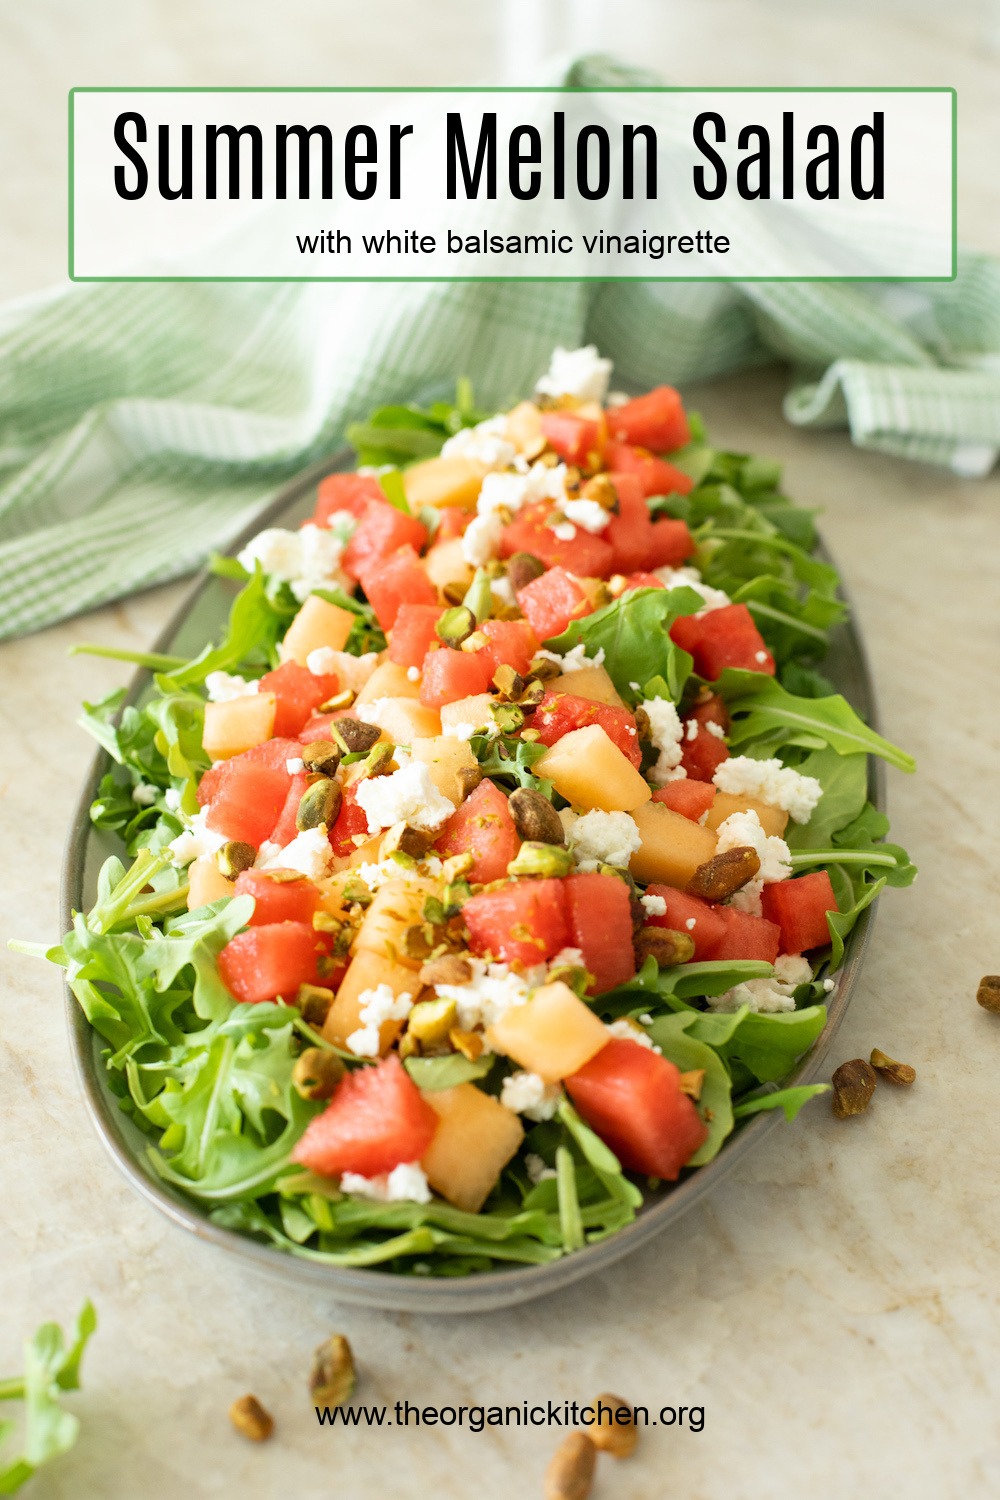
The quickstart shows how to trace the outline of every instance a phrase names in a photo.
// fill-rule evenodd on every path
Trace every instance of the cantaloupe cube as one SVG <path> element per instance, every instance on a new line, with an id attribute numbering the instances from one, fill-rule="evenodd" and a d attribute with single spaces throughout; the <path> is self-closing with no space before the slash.
<path id="1" fill-rule="evenodd" d="M 189 890 L 187 900 L 188 910 L 192 910 L 216 900 L 234 895 L 234 884 L 223 876 L 214 857 L 210 855 L 202 855 L 192 862 L 187 871 Z"/>
<path id="2" fill-rule="evenodd" d="M 430 776 L 437 789 L 457 807 L 463 799 L 458 783 L 458 771 L 474 769 L 477 763 L 468 742 L 440 735 L 432 738 L 413 738 L 408 742 L 412 759 L 421 761 L 428 766 Z"/>
<path id="3" fill-rule="evenodd" d="M 485 464 L 469 458 L 456 456 L 431 458 L 411 466 L 404 471 L 403 480 L 407 502 L 414 513 L 424 505 L 442 508 L 459 507 L 470 510 L 475 508 L 482 482 L 488 470 Z"/>
<path id="4" fill-rule="evenodd" d="M 203 748 L 212 760 L 228 759 L 269 739 L 272 735 L 276 709 L 275 693 L 263 692 L 221 702 L 208 702 L 205 706 Z"/>
<path id="5" fill-rule="evenodd" d="M 462 537 L 455 537 L 431 547 L 424 559 L 427 576 L 434 587 L 441 593 L 447 584 L 458 584 L 467 589 L 471 584 L 474 574 L 474 570 L 464 557 Z"/>
<path id="6" fill-rule="evenodd" d="M 362 950 L 355 955 L 348 967 L 323 1026 L 323 1036 L 335 1045 L 346 1049 L 348 1037 L 362 1026 L 360 998 L 364 991 L 376 989 L 380 984 L 387 984 L 395 997 L 408 993 L 414 1001 L 420 987 L 413 970 L 391 961 L 385 956 Z M 402 1030 L 403 1021 L 389 1020 L 382 1023 L 379 1033 L 380 1055 L 385 1055 Z"/>
<path id="7" fill-rule="evenodd" d="M 419 683 L 410 680 L 407 675 L 407 669 L 395 662 L 385 660 L 380 662 L 358 694 L 354 705 L 362 705 L 383 698 L 419 698 Z"/>
<path id="8" fill-rule="evenodd" d="M 767 836 L 783 837 L 788 821 L 788 813 L 748 794 L 728 794 L 717 790 L 705 820 L 705 827 L 715 830 L 730 816 L 738 812 L 755 811 Z"/>
<path id="9" fill-rule="evenodd" d="M 352 951 L 356 954 L 365 951 L 387 956 L 391 961 L 411 970 L 419 969 L 422 959 L 406 957 L 403 948 L 403 937 L 407 927 L 423 922 L 423 907 L 428 896 L 438 894 L 440 887 L 437 882 L 427 879 L 401 879 L 388 881 L 379 888 L 361 923 Z"/>
<path id="10" fill-rule="evenodd" d="M 363 706 L 365 722 L 375 722 L 392 743 L 408 745 L 414 738 L 425 739 L 436 737 L 441 731 L 441 719 L 437 710 L 427 706 L 412 698 L 380 698 Z"/>
<path id="11" fill-rule="evenodd" d="M 642 846 L 632 857 L 629 868 L 634 878 L 641 883 L 655 882 L 667 884 L 681 890 L 685 889 L 698 867 L 713 857 L 717 842 L 715 833 L 658 802 L 650 802 L 632 813 L 642 839 Z"/>
<path id="12" fill-rule="evenodd" d="M 289 626 L 281 646 L 282 660 L 292 660 L 304 667 L 311 652 L 322 647 L 340 651 L 344 648 L 356 617 L 351 612 L 312 594 L 308 596 Z"/>
<path id="13" fill-rule="evenodd" d="M 588 1006 L 564 983 L 559 981 L 538 988 L 527 1002 L 513 1006 L 486 1032 L 491 1048 L 510 1057 L 524 1069 L 540 1076 L 547 1082 L 555 1082 L 577 1071 L 609 1041 L 609 1034 L 605 1026 Z"/>
<path id="14" fill-rule="evenodd" d="M 478 1212 L 508 1161 L 515 1155 L 525 1135 L 518 1116 L 470 1082 L 449 1089 L 423 1092 L 423 1097 L 440 1118 L 438 1128 L 420 1163 L 432 1188 L 453 1205 L 468 1212 Z"/>
<path id="15" fill-rule="evenodd" d="M 444 729 L 453 728 L 459 725 L 471 725 L 477 730 L 494 723 L 492 706 L 496 700 L 488 692 L 470 696 L 442 706 L 440 710 L 441 723 Z"/>
<path id="16" fill-rule="evenodd" d="M 546 751 L 533 769 L 536 775 L 552 781 L 557 790 L 574 806 L 605 811 L 632 811 L 651 799 L 651 789 L 640 774 L 599 725 L 590 725 L 565 735 Z"/>
<path id="17" fill-rule="evenodd" d="M 524 456 L 531 458 L 540 453 L 545 446 L 545 441 L 541 426 L 541 414 L 539 408 L 531 401 L 522 401 L 508 413 L 505 436 Z"/>
<path id="18" fill-rule="evenodd" d="M 558 676 L 546 684 L 549 691 L 571 694 L 588 700 L 616 707 L 626 707 L 607 671 L 601 666 L 594 666 Z"/>

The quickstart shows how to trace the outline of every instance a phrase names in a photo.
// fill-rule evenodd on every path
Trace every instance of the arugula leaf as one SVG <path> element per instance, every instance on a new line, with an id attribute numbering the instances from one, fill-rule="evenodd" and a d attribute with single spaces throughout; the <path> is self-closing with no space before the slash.
<path id="1" fill-rule="evenodd" d="M 657 966 L 655 958 L 650 956 L 636 975 L 625 983 L 599 995 L 592 1003 L 602 1016 L 612 1019 L 638 1014 L 662 1005 L 676 1011 L 690 1010 L 689 1000 L 718 995 L 749 979 L 768 977 L 773 974 L 773 966 L 765 962 L 752 960 L 695 962 L 662 969 Z"/>
<path id="2" fill-rule="evenodd" d="M 283 622 L 269 599 L 267 577 L 258 563 L 246 584 L 236 596 L 231 607 L 225 637 L 217 647 L 207 646 L 185 665 L 157 675 L 157 684 L 162 692 L 169 693 L 204 683 L 206 677 L 213 671 L 229 671 L 248 664 L 270 664 Z"/>
<path id="3" fill-rule="evenodd" d="M 604 649 L 604 666 L 625 701 L 635 703 L 637 695 L 630 683 L 641 683 L 658 676 L 666 680 L 672 700 L 678 701 L 691 669 L 691 658 L 671 641 L 668 629 L 679 616 L 696 612 L 704 603 L 703 598 L 688 587 L 669 590 L 659 589 L 630 590 L 610 604 L 571 623 L 563 633 L 547 641 L 546 646 L 562 655 L 581 642 L 591 658 Z"/>
<path id="4" fill-rule="evenodd" d="M 712 1047 L 691 1033 L 698 1018 L 698 1012 L 689 1011 L 656 1018 L 646 1029 L 649 1035 L 665 1056 L 683 1072 L 704 1069 L 705 1075 L 698 1110 L 708 1128 L 708 1138 L 686 1165 L 699 1166 L 713 1160 L 734 1126 L 730 1077 L 720 1056 Z"/>
<path id="5" fill-rule="evenodd" d="M 62 1408 L 59 1399 L 62 1392 L 79 1389 L 81 1363 L 86 1346 L 97 1325 L 96 1312 L 88 1299 L 77 1317 L 71 1344 L 67 1350 L 62 1329 L 55 1323 L 43 1323 L 25 1346 L 24 1375 L 0 1381 L 0 1400 L 22 1400 L 25 1407 L 24 1454 L 0 1468 L 0 1495 L 13 1494 L 44 1464 L 70 1449 L 76 1441 L 80 1426 L 78 1418 Z M 0 1440 L 6 1437 L 14 1424 L 0 1423 Z"/>
<path id="6" fill-rule="evenodd" d="M 359 466 L 402 465 L 438 454 L 445 440 L 465 426 L 475 425 L 488 414 L 475 410 L 470 382 L 464 377 L 457 382 L 455 403 L 436 402 L 426 409 L 410 403 L 386 405 L 373 412 L 366 421 L 349 425 L 346 434 L 348 442 L 355 448 Z"/>
<path id="7" fill-rule="evenodd" d="M 916 768 L 913 758 L 868 727 L 840 694 L 825 698 L 799 698 L 788 692 L 774 678 L 749 671 L 727 668 L 719 680 L 719 691 L 726 701 L 733 719 L 729 740 L 730 748 L 736 750 L 761 739 L 790 739 L 800 735 L 815 736 L 843 755 L 864 751 L 878 755 L 900 769 L 910 772 Z"/>
<path id="8" fill-rule="evenodd" d="M 539 742 L 527 741 L 511 735 L 474 735 L 469 743 L 484 775 L 504 780 L 512 780 L 518 785 L 538 791 L 551 800 L 553 792 L 552 782 L 533 775 L 531 768 L 546 752 L 547 747 Z"/>
<path id="9" fill-rule="evenodd" d="M 789 848 L 794 851 L 817 849 L 828 845 L 833 837 L 858 817 L 865 805 L 867 797 L 867 758 L 864 753 L 842 754 L 829 745 L 805 755 L 801 760 L 785 757 L 786 764 L 792 764 L 796 770 L 819 781 L 824 790 L 820 800 L 806 824 L 789 823 L 784 836 Z"/>
<path id="10" fill-rule="evenodd" d="M 738 1119 L 769 1110 L 779 1108 L 783 1110 L 786 1118 L 789 1122 L 794 1120 L 801 1109 L 809 1100 L 830 1090 L 830 1084 L 802 1085 L 760 1094 L 742 1100 L 734 1106 L 733 1115 Z"/>
<path id="11" fill-rule="evenodd" d="M 386 646 L 386 637 L 379 624 L 372 606 L 365 600 L 349 595 L 342 589 L 336 586 L 312 589 L 314 594 L 354 614 L 356 618 L 343 649 L 350 654 L 359 656 L 384 650 Z"/>
<path id="12" fill-rule="evenodd" d="M 378 482 L 389 504 L 406 515 L 410 514 L 410 507 L 406 497 L 405 489 L 401 472 L 395 468 L 385 468 L 378 474 Z"/>
<path id="13" fill-rule="evenodd" d="M 434 1091 L 450 1088 L 466 1082 L 477 1081 L 487 1076 L 496 1060 L 495 1054 L 488 1054 L 473 1061 L 466 1058 L 459 1052 L 435 1057 L 410 1057 L 405 1060 L 404 1066 L 416 1084 L 424 1091 Z"/>
<path id="14" fill-rule="evenodd" d="M 771 1013 L 757 1013 L 744 1006 L 734 1012 L 697 1013 L 688 1029 L 689 1035 L 704 1042 L 729 1062 L 740 1061 L 761 1083 L 777 1081 L 787 1076 L 801 1056 L 807 1052 L 823 1031 L 828 1016 L 824 1005 L 814 1005 L 796 1011 Z"/>

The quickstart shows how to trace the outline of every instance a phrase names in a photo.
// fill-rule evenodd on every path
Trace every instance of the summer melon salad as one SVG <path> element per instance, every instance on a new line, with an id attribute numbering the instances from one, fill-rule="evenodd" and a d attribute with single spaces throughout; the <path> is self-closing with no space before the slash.
<path id="1" fill-rule="evenodd" d="M 708 1163 L 745 1117 L 780 1107 L 790 1119 L 819 1086 L 780 1087 L 821 1033 L 847 933 L 884 884 L 907 885 L 915 871 L 867 796 L 869 754 L 911 770 L 911 759 L 872 730 L 820 674 L 828 633 L 845 616 L 833 567 L 816 557 L 812 517 L 783 496 L 773 463 L 715 449 L 676 391 L 663 385 L 633 399 L 606 393 L 611 365 L 590 348 L 556 352 L 533 397 L 494 417 L 477 411 L 462 385 L 455 404 L 385 407 L 351 431 L 361 467 L 320 481 L 313 517 L 297 530 L 268 528 L 215 570 L 239 583 L 225 639 L 194 657 L 138 656 L 155 683 L 135 706 L 116 693 L 84 717 L 112 758 L 91 817 L 122 840 L 131 860 L 107 859 L 94 907 L 52 953 L 104 1044 L 110 1086 L 148 1141 L 150 1168 L 204 1206 L 213 1220 L 316 1260 L 427 1276 L 475 1273 L 508 1261 L 547 1262 L 622 1229 L 652 1188 Z"/>

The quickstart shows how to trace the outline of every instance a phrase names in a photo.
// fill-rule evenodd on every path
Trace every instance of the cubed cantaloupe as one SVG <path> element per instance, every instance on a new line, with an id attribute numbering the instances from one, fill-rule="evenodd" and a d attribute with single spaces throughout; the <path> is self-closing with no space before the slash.
<path id="1" fill-rule="evenodd" d="M 187 900 L 188 910 L 194 910 L 211 902 L 234 895 L 234 884 L 223 876 L 213 855 L 202 855 L 193 861 L 187 871 L 189 890 Z"/>
<path id="2" fill-rule="evenodd" d="M 407 501 L 414 514 L 423 506 L 444 507 L 459 507 L 470 510 L 475 508 L 484 477 L 488 471 L 485 464 L 463 456 L 443 457 L 438 456 L 412 465 L 403 472 L 403 482 Z"/>
<path id="3" fill-rule="evenodd" d="M 545 439 L 541 427 L 541 412 L 535 404 L 529 401 L 522 401 L 507 414 L 505 437 L 525 456 L 531 458 L 537 456 L 545 446 Z"/>
<path id="4" fill-rule="evenodd" d="M 558 676 L 545 685 L 552 692 L 572 694 L 578 697 L 616 707 L 626 707 L 619 695 L 609 674 L 602 666 L 594 666 Z"/>
<path id="5" fill-rule="evenodd" d="M 608 1030 L 590 1008 L 563 982 L 557 981 L 538 988 L 527 1002 L 513 1006 L 486 1032 L 492 1048 L 513 1059 L 520 1067 L 541 1077 L 547 1082 L 555 1082 L 577 1071 L 608 1042 Z"/>
<path id="6" fill-rule="evenodd" d="M 606 811 L 633 811 L 651 798 L 651 789 L 638 771 L 599 725 L 590 725 L 565 735 L 546 751 L 533 769 L 536 775 L 552 781 L 559 793 L 575 806 Z"/>
<path id="7" fill-rule="evenodd" d="M 442 735 L 429 738 L 413 738 L 408 742 L 412 760 L 420 760 L 427 765 L 431 779 L 439 792 L 457 807 L 464 800 L 458 782 L 458 771 L 474 769 L 478 764 L 468 742 Z"/>
<path id="8" fill-rule="evenodd" d="M 467 589 L 471 584 L 475 571 L 464 556 L 462 537 L 453 537 L 430 548 L 424 559 L 425 568 L 430 582 L 441 593 L 447 584 L 457 584 Z"/>
<path id="9" fill-rule="evenodd" d="M 644 884 L 650 882 L 663 883 L 682 890 L 686 888 L 698 867 L 713 857 L 717 842 L 715 833 L 658 802 L 650 802 L 632 813 L 642 839 L 642 846 L 631 858 L 629 869 L 634 878 Z"/>
<path id="10" fill-rule="evenodd" d="M 424 1092 L 423 1097 L 439 1117 L 439 1124 L 431 1143 L 421 1160 L 421 1165 L 432 1188 L 453 1205 L 468 1212 L 478 1212 L 508 1161 L 514 1156 L 524 1137 L 524 1130 L 517 1115 L 471 1083 L 464 1083 L 448 1089 Z"/>
<path id="11" fill-rule="evenodd" d="M 360 998 L 364 991 L 376 989 L 381 983 L 387 985 L 396 997 L 405 993 L 415 1000 L 420 987 L 413 970 L 366 949 L 358 952 L 351 960 L 323 1026 L 323 1036 L 335 1045 L 344 1048 L 348 1046 L 348 1037 L 362 1026 Z M 388 1020 L 382 1023 L 379 1033 L 380 1055 L 385 1055 L 402 1030 L 403 1022 L 399 1020 Z"/>
<path id="12" fill-rule="evenodd" d="M 461 725 L 472 725 L 474 729 L 480 729 L 494 723 L 492 707 L 497 700 L 487 693 L 473 695 L 442 706 L 440 712 L 442 726 L 445 730 Z"/>
<path id="13" fill-rule="evenodd" d="M 419 969 L 422 959 L 407 957 L 403 950 L 403 937 L 407 927 L 423 922 L 423 907 L 428 896 L 438 894 L 440 886 L 431 879 L 401 879 L 388 881 L 379 888 L 361 923 L 352 950 L 355 954 L 366 951 L 387 956 L 390 960 L 412 970 Z"/>
<path id="14" fill-rule="evenodd" d="M 788 821 L 788 813 L 748 794 L 729 794 L 717 790 L 713 803 L 708 810 L 704 827 L 715 830 L 730 816 L 736 813 L 752 811 L 756 812 L 766 835 L 770 836 L 783 837 Z"/>
<path id="15" fill-rule="evenodd" d="M 311 652 L 323 647 L 338 651 L 343 650 L 356 617 L 350 612 L 313 594 L 307 597 L 287 630 L 281 646 L 281 654 L 284 661 L 292 660 L 304 667 Z"/>
<path id="16" fill-rule="evenodd" d="M 441 720 L 437 709 L 422 704 L 415 698 L 387 698 L 378 699 L 363 705 L 365 722 L 375 723 L 393 743 L 408 745 L 414 738 L 427 739 L 439 735 L 441 731 Z"/>
<path id="17" fill-rule="evenodd" d="M 358 694 L 355 702 L 356 706 L 372 702 L 382 698 L 419 698 L 419 682 L 411 680 L 407 675 L 407 669 L 396 662 L 384 659 L 375 669 Z"/>
<path id="18" fill-rule="evenodd" d="M 276 697 L 274 693 L 260 692 L 222 702 L 209 702 L 205 704 L 203 747 L 212 760 L 228 759 L 269 739 L 273 732 L 276 709 Z"/>

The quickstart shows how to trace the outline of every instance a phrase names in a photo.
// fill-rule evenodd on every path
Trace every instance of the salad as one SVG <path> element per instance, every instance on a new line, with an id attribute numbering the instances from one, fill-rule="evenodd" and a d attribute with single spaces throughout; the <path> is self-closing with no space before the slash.
<path id="1" fill-rule="evenodd" d="M 422 1276 L 471 1275 L 505 1262 L 546 1263 L 621 1230 L 642 1206 L 645 1192 L 708 1163 L 746 1117 L 780 1107 L 790 1119 L 823 1086 L 780 1087 L 820 1034 L 850 929 L 885 884 L 908 885 L 916 872 L 866 795 L 869 754 L 909 771 L 912 759 L 869 728 L 820 672 L 829 630 L 844 618 L 835 569 L 815 556 L 813 516 L 784 497 L 774 463 L 715 449 L 676 391 L 664 385 L 634 399 L 607 393 L 611 364 L 588 348 L 556 352 L 533 397 L 496 416 L 477 411 L 463 382 L 454 404 L 385 407 L 350 432 L 361 466 L 320 481 L 313 517 L 297 530 L 268 528 L 215 570 L 237 585 L 225 636 L 193 657 L 119 653 L 152 672 L 152 684 L 135 706 L 120 691 L 86 708 L 83 722 L 112 757 L 90 815 L 121 847 L 103 866 L 95 904 L 49 954 L 102 1040 L 109 1086 L 147 1141 L 148 1168 L 222 1224 L 316 1261 Z"/>

